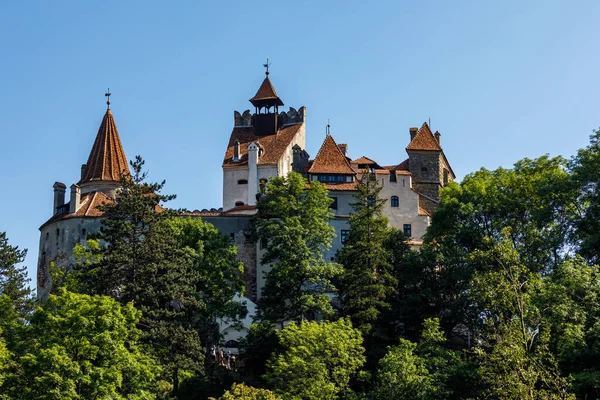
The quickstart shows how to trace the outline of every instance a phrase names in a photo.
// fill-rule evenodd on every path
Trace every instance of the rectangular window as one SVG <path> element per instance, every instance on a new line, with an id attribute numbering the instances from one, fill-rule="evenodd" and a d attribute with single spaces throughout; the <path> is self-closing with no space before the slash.
<path id="1" fill-rule="evenodd" d="M 346 177 L 342 175 L 340 175 L 337 177 L 337 181 L 340 182 L 344 182 L 346 181 Z"/>
<path id="2" fill-rule="evenodd" d="M 327 176 L 325 175 L 319 175 L 318 177 L 318 181 L 321 182 L 326 182 L 327 180 Z"/>
<path id="3" fill-rule="evenodd" d="M 262 238 L 260 241 L 260 249 L 262 250 L 267 248 L 268 242 L 266 238 Z"/>
<path id="4" fill-rule="evenodd" d="M 336 178 L 336 176 L 334 175 L 329 175 L 328 177 L 328 181 L 331 182 L 335 182 Z"/>
<path id="5" fill-rule="evenodd" d="M 82 236 L 85 240 L 86 236 L 86 229 L 82 229 Z"/>
<path id="6" fill-rule="evenodd" d="M 390 182 L 397 182 L 396 176 L 396 172 L 393 170 L 391 171 L 390 172 Z"/>
<path id="7" fill-rule="evenodd" d="M 341 230 L 341 236 L 340 234 L 341 240 L 341 242 L 344 243 L 349 235 L 350 231 L 348 230 Z"/>
<path id="8" fill-rule="evenodd" d="M 404 224 L 403 226 L 403 230 L 406 236 L 411 237 L 412 237 L 412 233 L 411 224 Z"/>
<path id="9" fill-rule="evenodd" d="M 338 206 L 337 197 L 329 197 L 334 200 L 333 201 L 330 206 L 331 209 L 336 210 L 337 210 Z"/>

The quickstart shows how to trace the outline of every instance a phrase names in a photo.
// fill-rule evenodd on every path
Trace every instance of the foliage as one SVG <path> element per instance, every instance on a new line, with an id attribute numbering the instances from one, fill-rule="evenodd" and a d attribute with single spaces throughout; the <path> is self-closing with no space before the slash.
<path id="1" fill-rule="evenodd" d="M 364 173 L 356 186 L 355 202 L 351 204 L 353 212 L 349 220 L 350 232 L 342 248 L 338 253 L 337 260 L 344 268 L 339 287 L 339 295 L 342 305 L 343 315 L 349 316 L 355 326 L 365 335 L 371 333 L 374 326 L 380 319 L 382 312 L 390 310 L 390 299 L 396 292 L 396 286 L 397 282 L 393 274 L 390 261 L 392 256 L 390 249 L 385 246 L 389 233 L 387 218 L 383 214 L 383 207 L 386 200 L 379 197 L 382 187 L 374 174 Z"/>
<path id="2" fill-rule="evenodd" d="M 401 338 L 399 345 L 390 347 L 387 354 L 380 361 L 376 387 L 373 392 L 373 398 L 378 399 L 457 399 L 474 397 L 478 394 L 477 377 L 473 365 L 466 360 L 458 351 L 447 349 L 446 344 L 446 337 L 440 328 L 438 319 L 426 319 L 420 341 L 416 344 Z"/>
<path id="3" fill-rule="evenodd" d="M 265 381 L 260 378 L 266 373 L 267 363 L 274 353 L 278 353 L 282 350 L 274 323 L 267 321 L 261 321 L 251 325 L 247 335 L 240 341 L 240 354 L 244 369 L 244 373 L 250 379 L 262 384 Z"/>
<path id="4" fill-rule="evenodd" d="M 219 400 L 279 400 L 279 397 L 269 390 L 265 389 L 256 388 L 242 384 L 234 384 L 224 395 L 219 398 Z"/>
<path id="5" fill-rule="evenodd" d="M 600 398 L 600 342 L 600 268 L 596 266 L 589 266 L 580 256 L 566 261 L 557 268 L 550 276 L 546 277 L 541 303 L 546 311 L 550 334 L 549 350 L 556 356 L 560 367 L 565 375 L 572 375 L 574 392 L 581 398 Z"/>
<path id="6" fill-rule="evenodd" d="M 35 311 L 28 329 L 27 347 L 20 359 L 21 371 L 19 378 L 19 399 L 76 399 L 85 398 L 154 399 L 155 375 L 159 368 L 150 356 L 145 354 L 138 343 L 140 332 L 136 327 L 141 314 L 130 303 L 124 307 L 106 296 L 91 296 L 62 291 L 57 295 L 50 295 L 46 304 Z"/>
<path id="7" fill-rule="evenodd" d="M 163 208 L 163 204 L 175 196 L 160 194 L 165 183 L 145 183 L 146 173 L 142 172 L 144 161 L 139 156 L 131 163 L 132 175 L 124 175 L 121 180 L 122 188 L 116 202 L 100 207 L 104 211 L 103 230 L 98 237 L 111 245 L 100 248 L 100 262 L 81 263 L 76 267 L 79 288 L 86 293 L 108 295 L 125 304 L 132 302 L 142 313 L 140 324 L 143 334 L 142 339 L 152 350 L 162 364 L 164 376 L 173 386 L 173 393 L 178 391 L 180 370 L 202 371 L 203 351 L 197 330 L 198 316 L 206 313 L 206 307 L 197 294 L 198 285 L 201 278 L 197 248 L 183 247 L 178 240 L 185 241 L 179 225 L 171 222 L 176 213 Z"/>
<path id="8" fill-rule="evenodd" d="M 308 186 L 305 179 L 298 173 L 290 172 L 287 177 L 275 177 L 268 182 L 265 195 L 259 201 L 254 223 L 258 240 L 267 241 L 267 246 L 261 260 L 261 264 L 272 266 L 266 277 L 266 282 L 259 304 L 259 318 L 273 321 L 284 320 L 300 320 L 307 316 L 322 314 L 326 316 L 332 315 L 334 311 L 327 293 L 333 290 L 331 279 L 342 271 L 339 265 L 325 261 L 322 254 L 331 247 L 334 231 L 328 223 L 333 214 L 329 208 L 332 200 L 328 197 L 326 189 L 319 182 L 312 182 Z"/>
<path id="9" fill-rule="evenodd" d="M 585 148 L 579 150 L 576 156 L 571 159 L 569 166 L 573 176 L 573 181 L 577 190 L 578 195 L 577 202 L 578 209 L 574 219 L 575 227 L 574 236 L 578 245 L 579 254 L 586 258 L 589 262 L 598 264 L 600 261 L 600 192 L 599 188 L 600 180 L 600 130 L 595 130 L 590 137 L 590 144 Z"/>
<path id="10" fill-rule="evenodd" d="M 237 319 L 246 315 L 246 308 L 239 302 L 234 300 L 236 294 L 244 295 L 243 264 L 236 260 L 237 248 L 211 224 L 204 222 L 200 219 L 184 218 L 174 218 L 168 221 L 179 247 L 189 250 L 192 255 L 192 268 L 196 276 L 195 292 L 204 312 L 195 316 L 204 321 L 204 327 L 201 336 L 206 346 L 210 344 L 209 330 L 207 326 L 212 327 L 216 318 L 224 318 Z"/>
<path id="11" fill-rule="evenodd" d="M 0 232 L 0 295 L 4 294 L 10 298 L 16 309 L 22 316 L 31 311 L 33 304 L 32 291 L 28 285 L 31 280 L 27 275 L 26 266 L 19 267 L 18 265 L 24 261 L 28 250 L 19 250 L 17 246 L 13 246 L 9 244 L 6 232 Z"/>
<path id="12" fill-rule="evenodd" d="M 362 337 L 360 331 L 354 328 L 348 319 L 340 319 L 334 322 L 324 321 L 319 323 L 304 321 L 299 324 L 291 323 L 278 333 L 283 351 L 269 362 L 266 379 L 274 387 L 276 392 L 286 398 L 295 399 L 333 399 L 342 391 L 348 388 L 350 378 L 355 375 L 365 361 L 364 350 L 361 345 Z"/>
<path id="13" fill-rule="evenodd" d="M 526 398 L 531 399 L 572 398 L 567 392 L 568 380 L 559 371 L 554 357 L 548 348 L 549 332 L 546 326 L 547 322 L 539 302 L 543 288 L 544 282 L 539 272 L 535 272 L 523 265 L 518 252 L 509 238 L 511 232 L 505 232 L 504 240 L 498 243 L 492 252 L 495 263 L 501 268 L 477 273 L 473 278 L 471 295 L 483 319 L 481 340 L 482 344 L 478 350 L 482 360 L 479 373 L 489 387 L 487 396 L 495 398 L 517 399 Z"/>

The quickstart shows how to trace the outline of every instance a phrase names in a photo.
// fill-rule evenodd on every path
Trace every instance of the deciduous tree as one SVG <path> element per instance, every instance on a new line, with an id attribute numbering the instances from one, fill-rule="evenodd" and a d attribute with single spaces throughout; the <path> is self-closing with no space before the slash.
<path id="1" fill-rule="evenodd" d="M 319 400 L 335 399 L 339 393 L 347 388 L 351 377 L 356 374 L 365 361 L 364 351 L 361 332 L 354 328 L 348 319 L 340 319 L 334 322 L 324 321 L 320 323 L 304 321 L 299 324 L 291 323 L 278 333 L 283 351 L 270 361 L 266 379 L 284 398 L 296 399 Z"/>
<path id="2" fill-rule="evenodd" d="M 327 222 L 333 215 L 329 207 L 331 200 L 322 184 L 313 181 L 309 183 L 299 174 L 291 171 L 287 177 L 276 177 L 267 182 L 265 195 L 258 201 L 258 211 L 254 221 L 257 238 L 266 243 L 266 249 L 261 260 L 262 264 L 270 267 L 259 304 L 259 318 L 273 321 L 286 320 L 298 320 L 319 314 L 327 316 L 332 315 L 333 311 L 328 294 L 333 288 L 330 280 L 341 272 L 340 265 L 324 260 L 323 253 L 330 248 L 335 231 Z"/>

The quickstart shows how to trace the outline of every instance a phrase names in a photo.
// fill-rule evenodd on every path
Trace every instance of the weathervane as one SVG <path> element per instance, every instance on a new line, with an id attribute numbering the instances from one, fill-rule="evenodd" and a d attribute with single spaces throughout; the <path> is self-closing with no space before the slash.
<path id="1" fill-rule="evenodd" d="M 330 136 L 330 121 L 328 118 L 328 123 L 326 127 L 326 136 Z"/>
<path id="2" fill-rule="evenodd" d="M 110 90 L 108 87 L 106 94 L 105 92 L 105 96 L 107 97 L 107 103 L 106 101 L 107 107 L 107 109 L 110 110 L 110 97 L 111 95 Z"/>
<path id="3" fill-rule="evenodd" d="M 265 65 L 264 63 L 263 65 L 266 69 L 266 74 L 268 77 L 269 73 L 269 66 L 272 64 L 268 62 L 270 61 L 269 60 L 267 57 L 267 61 Z"/>

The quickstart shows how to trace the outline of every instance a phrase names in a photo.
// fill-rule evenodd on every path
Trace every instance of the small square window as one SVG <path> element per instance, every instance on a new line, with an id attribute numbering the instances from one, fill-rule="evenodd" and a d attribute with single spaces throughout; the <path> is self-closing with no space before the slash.
<path id="1" fill-rule="evenodd" d="M 336 197 L 329 197 L 334 200 L 333 201 L 330 206 L 331 209 L 336 210 L 337 210 L 338 206 L 338 198 Z"/>
<path id="2" fill-rule="evenodd" d="M 350 231 L 351 230 L 341 230 L 341 236 L 340 234 L 341 240 L 341 242 L 344 243 L 349 235 Z"/>

